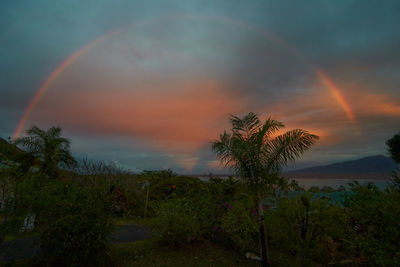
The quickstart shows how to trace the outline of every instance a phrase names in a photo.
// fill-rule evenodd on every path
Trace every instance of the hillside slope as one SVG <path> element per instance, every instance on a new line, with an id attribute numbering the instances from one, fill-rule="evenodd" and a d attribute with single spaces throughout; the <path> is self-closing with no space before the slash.
<path id="1" fill-rule="evenodd" d="M 307 178 L 330 179 L 385 179 L 389 178 L 392 171 L 399 167 L 393 160 L 383 155 L 376 155 L 355 160 L 342 162 L 326 165 L 285 172 L 283 176 L 290 178 Z"/>

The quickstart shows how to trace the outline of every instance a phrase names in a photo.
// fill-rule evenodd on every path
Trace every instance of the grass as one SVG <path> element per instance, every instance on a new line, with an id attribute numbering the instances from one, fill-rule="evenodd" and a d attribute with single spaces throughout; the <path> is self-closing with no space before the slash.
<path id="1" fill-rule="evenodd" d="M 241 255 L 234 251 L 224 248 L 224 247 L 209 241 L 196 242 L 189 245 L 177 248 L 165 247 L 159 246 L 155 240 L 144 240 L 125 244 L 118 244 L 113 246 L 111 253 L 112 258 L 118 260 L 117 265 L 120 266 L 177 266 L 235 266 L 258 266 L 257 262 L 251 261 L 244 259 L 244 255 Z"/>

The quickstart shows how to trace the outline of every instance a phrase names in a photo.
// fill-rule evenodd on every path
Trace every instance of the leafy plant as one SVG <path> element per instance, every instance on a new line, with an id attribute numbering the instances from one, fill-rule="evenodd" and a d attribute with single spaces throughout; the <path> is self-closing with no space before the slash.
<path id="1" fill-rule="evenodd" d="M 59 164 L 63 164 L 67 166 L 73 165 L 77 163 L 69 151 L 70 147 L 70 142 L 68 139 L 61 137 L 61 127 L 52 127 L 46 131 L 34 126 L 27 130 L 28 136 L 17 138 L 13 144 L 20 145 L 28 150 L 30 154 L 39 159 L 40 164 L 39 165 L 41 172 L 49 177 L 56 178 L 60 175 Z"/>
<path id="2" fill-rule="evenodd" d="M 396 266 L 400 265 L 400 246 L 398 241 L 400 237 L 400 193 L 396 190 L 389 189 L 386 191 L 382 191 L 372 184 L 368 184 L 365 186 L 355 183 L 352 187 L 353 194 L 349 195 L 345 202 L 345 206 L 347 209 L 351 219 L 355 234 L 351 241 L 354 247 L 355 254 L 359 257 L 364 259 L 372 266 Z"/>
<path id="3" fill-rule="evenodd" d="M 154 223 L 154 230 L 162 242 L 172 245 L 181 245 L 196 240 L 202 240 L 210 232 L 212 225 L 212 221 L 210 215 L 210 205 L 211 203 L 204 198 L 175 198 L 161 204 L 158 209 L 157 217 Z"/>
<path id="4" fill-rule="evenodd" d="M 388 147 L 388 151 L 392 159 L 396 162 L 400 164 L 400 133 L 398 133 L 388 140 L 387 139 L 386 144 Z"/>
<path id="5" fill-rule="evenodd" d="M 50 211 L 46 214 L 48 219 L 47 223 L 43 225 L 44 229 L 40 239 L 41 253 L 41 259 L 46 263 L 52 265 L 79 266 L 87 266 L 98 265 L 104 260 L 109 247 L 109 238 L 112 228 L 112 223 L 110 215 L 105 208 L 106 207 L 102 201 L 83 188 L 77 183 L 64 184 L 56 185 L 58 194 L 53 205 L 50 204 Z"/>
<path id="6" fill-rule="evenodd" d="M 229 237 L 233 242 L 235 247 L 239 248 L 242 252 L 247 251 L 253 251 L 258 247 L 257 244 L 258 228 L 257 217 L 255 213 L 254 206 L 252 203 L 247 203 L 244 201 L 235 201 L 232 206 L 229 206 L 229 208 L 222 218 L 222 229 Z"/>
<path id="7" fill-rule="evenodd" d="M 299 157 L 314 144 L 318 137 L 301 129 L 292 130 L 276 136 L 279 130 L 284 127 L 283 123 L 268 118 L 263 124 L 255 113 L 251 112 L 242 118 L 235 116 L 231 116 L 232 129 L 230 133 L 225 131 L 212 145 L 212 149 L 222 163 L 234 169 L 243 181 L 253 190 L 253 194 L 257 197 L 256 207 L 258 215 L 260 216 L 259 225 L 261 250 L 263 262 L 262 266 L 268 266 L 268 247 L 266 230 L 263 213 L 263 200 L 266 196 L 266 193 L 273 191 L 277 175 L 283 166 Z"/>
<path id="8" fill-rule="evenodd" d="M 270 238 L 274 261 L 282 263 L 286 261 L 286 265 L 296 265 L 311 266 L 318 263 L 326 265 L 330 262 L 338 262 L 346 256 L 344 253 L 344 239 L 350 230 L 348 227 L 348 219 L 343 208 L 332 204 L 324 199 L 315 199 L 311 193 L 304 193 L 299 196 L 294 198 L 282 200 L 279 204 L 276 210 L 270 210 L 266 217 L 270 230 Z"/>

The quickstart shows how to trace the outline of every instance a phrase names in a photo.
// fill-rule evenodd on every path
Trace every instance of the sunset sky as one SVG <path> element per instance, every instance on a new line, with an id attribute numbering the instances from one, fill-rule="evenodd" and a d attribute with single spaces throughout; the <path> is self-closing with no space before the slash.
<path id="1" fill-rule="evenodd" d="M 400 1 L 334 0 L 291 1 L 247 0 L 161 0 L 157 1 L 111 0 L 71 0 L 65 1 L 43 0 L 2 0 L 0 4 L 0 138 L 17 137 L 33 124 L 43 128 L 59 125 L 72 143 L 72 152 L 78 158 L 103 159 L 134 171 L 169 168 L 181 173 L 227 173 L 218 165 L 210 145 L 225 129 L 229 129 L 229 114 L 244 115 L 251 111 L 256 112 L 263 120 L 269 117 L 285 122 L 286 129 L 302 128 L 321 136 L 317 144 L 289 169 L 329 163 L 386 153 L 385 141 L 400 130 Z"/>

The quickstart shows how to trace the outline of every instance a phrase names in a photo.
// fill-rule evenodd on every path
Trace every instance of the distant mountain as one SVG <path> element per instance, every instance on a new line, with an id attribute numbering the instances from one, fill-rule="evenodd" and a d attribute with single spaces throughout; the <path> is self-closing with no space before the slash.
<path id="1" fill-rule="evenodd" d="M 383 155 L 372 156 L 363 158 L 356 160 L 348 161 L 326 165 L 296 170 L 284 173 L 284 176 L 288 178 L 299 178 L 297 179 L 306 178 L 331 179 L 387 179 L 392 171 L 399 167 L 392 159 Z"/>

